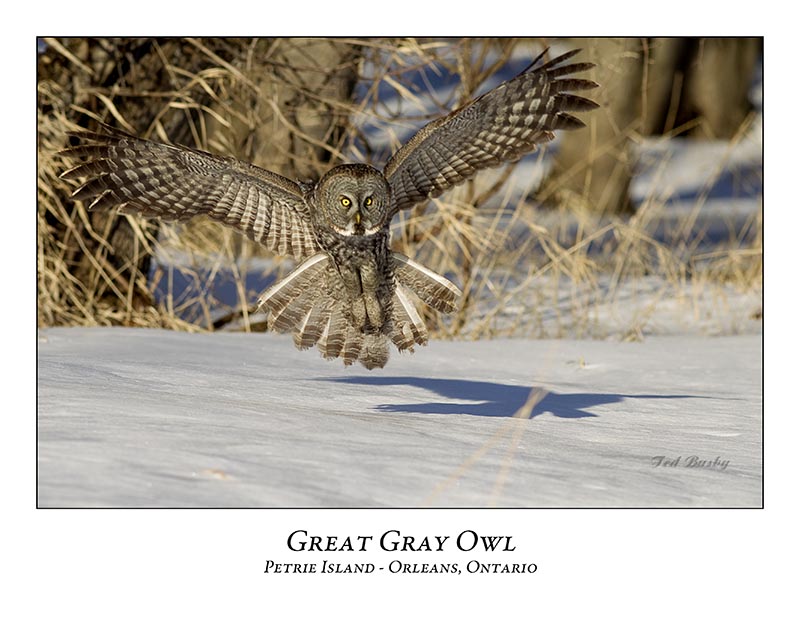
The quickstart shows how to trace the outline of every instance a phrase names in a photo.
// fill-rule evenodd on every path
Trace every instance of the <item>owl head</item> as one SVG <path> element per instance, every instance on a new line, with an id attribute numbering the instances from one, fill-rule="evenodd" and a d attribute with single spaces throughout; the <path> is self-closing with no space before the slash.
<path id="1" fill-rule="evenodd" d="M 338 234 L 346 236 L 375 234 L 385 226 L 388 213 L 391 191 L 388 183 L 381 172 L 367 165 L 359 164 L 350 164 L 334 167 L 322 177 L 315 190 L 317 216 L 322 215 L 328 225 Z"/>

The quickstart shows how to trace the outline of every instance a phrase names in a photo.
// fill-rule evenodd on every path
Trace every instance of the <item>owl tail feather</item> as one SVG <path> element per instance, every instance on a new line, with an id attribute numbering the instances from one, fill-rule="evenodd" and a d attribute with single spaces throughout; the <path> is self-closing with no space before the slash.
<path id="1" fill-rule="evenodd" d="M 413 351 L 414 345 L 427 345 L 428 333 L 423 320 L 409 297 L 409 291 L 433 308 L 447 312 L 454 310 L 461 291 L 446 279 L 399 253 L 393 254 L 395 282 L 390 322 L 382 332 L 365 332 L 353 326 L 346 317 L 341 299 L 330 290 L 328 277 L 334 266 L 327 254 L 319 253 L 304 261 L 284 279 L 267 290 L 260 299 L 259 307 L 268 310 L 267 327 L 278 332 L 291 332 L 297 349 L 306 349 L 316 345 L 326 359 L 341 358 L 347 366 L 359 362 L 369 369 L 383 367 L 388 362 L 390 341 L 401 351 Z"/>
<path id="2" fill-rule="evenodd" d="M 388 362 L 389 354 L 389 341 L 384 334 L 368 334 L 363 336 L 363 343 L 359 353 L 358 361 L 368 369 L 381 368 Z"/>
<path id="3" fill-rule="evenodd" d="M 392 316 L 392 326 L 391 340 L 400 351 L 412 351 L 415 343 L 422 346 L 426 345 L 428 341 L 428 334 L 424 322 L 408 297 L 403 286 L 397 282 L 395 289 Z"/>
<path id="4" fill-rule="evenodd" d="M 396 282 L 409 289 L 425 303 L 438 311 L 449 313 L 455 310 L 457 301 L 461 295 L 461 291 L 447 279 L 404 255 L 393 251 Z"/>
<path id="5" fill-rule="evenodd" d="M 369 369 L 385 366 L 389 356 L 389 339 L 382 333 L 363 333 L 349 323 L 343 311 L 341 302 L 329 294 L 325 279 L 331 264 L 329 256 L 321 253 L 306 259 L 284 279 L 267 290 L 260 299 L 259 307 L 268 310 L 267 327 L 277 332 L 292 332 L 296 348 L 306 349 L 316 345 L 326 359 L 342 358 L 346 365 L 351 365 L 358 361 Z"/>
<path id="6" fill-rule="evenodd" d="M 428 332 L 422 319 L 407 294 L 409 290 L 432 308 L 444 312 L 451 312 L 455 310 L 457 301 L 461 294 L 460 290 L 448 280 L 402 254 L 394 252 L 393 257 L 396 283 L 393 302 L 391 340 L 400 351 L 413 351 L 414 344 L 426 345 L 428 341 Z"/>
<path id="7" fill-rule="evenodd" d="M 265 308 L 269 311 L 268 327 L 279 332 L 287 332 L 299 321 L 304 318 L 307 310 L 311 308 L 307 301 L 311 292 L 322 282 L 329 259 L 328 254 L 318 253 L 305 260 L 286 277 L 278 283 L 269 288 L 259 299 L 259 309 Z"/>

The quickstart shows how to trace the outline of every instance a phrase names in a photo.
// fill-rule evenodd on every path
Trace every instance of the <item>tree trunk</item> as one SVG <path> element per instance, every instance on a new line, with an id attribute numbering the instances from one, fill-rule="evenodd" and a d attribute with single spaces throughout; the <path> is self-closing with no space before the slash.
<path id="1" fill-rule="evenodd" d="M 348 123 L 349 102 L 358 76 L 359 48 L 351 43 L 325 39 L 284 38 L 256 40 L 251 53 L 259 66 L 248 69 L 258 91 L 253 96 L 249 127 L 239 121 L 235 122 L 235 138 L 240 146 L 242 156 L 261 166 L 295 179 L 318 179 L 333 163 L 345 160 L 341 153 L 343 129 Z"/>
<path id="2" fill-rule="evenodd" d="M 634 140 L 644 136 L 668 134 L 717 139 L 730 139 L 736 134 L 751 108 L 748 93 L 755 65 L 761 52 L 761 40 L 754 38 L 704 38 L 607 39 L 582 39 L 577 43 L 586 49 L 584 56 L 597 64 L 592 76 L 601 86 L 593 95 L 603 107 L 587 117 L 588 130 L 565 133 L 559 141 L 552 175 L 539 191 L 539 199 L 548 205 L 575 204 L 599 213 L 619 213 L 630 209 L 628 190 L 635 162 L 630 147 Z"/>
<path id="3" fill-rule="evenodd" d="M 628 207 L 628 191 L 633 163 L 629 146 L 631 135 L 638 131 L 641 121 L 642 39 L 618 39 L 600 38 L 579 41 L 580 45 L 586 50 L 581 56 L 597 65 L 587 76 L 601 85 L 589 95 L 601 104 L 601 108 L 584 117 L 587 128 L 562 134 L 559 138 L 557 152 L 552 173 L 539 192 L 539 200 L 551 205 L 566 204 L 590 209 L 597 212 L 620 212 Z"/>

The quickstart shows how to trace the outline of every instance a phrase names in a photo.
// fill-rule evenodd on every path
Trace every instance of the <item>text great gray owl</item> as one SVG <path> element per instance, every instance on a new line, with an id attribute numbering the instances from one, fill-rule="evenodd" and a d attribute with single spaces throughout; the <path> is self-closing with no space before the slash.
<path id="1" fill-rule="evenodd" d="M 407 292 L 411 292 L 433 308 L 445 312 L 454 311 L 460 292 L 450 281 L 389 248 L 389 222 L 397 212 L 437 196 L 475 175 L 480 170 L 512 161 L 554 137 L 553 131 L 585 126 L 569 113 L 597 108 L 594 102 L 570 92 L 597 88 L 596 82 L 572 76 L 593 66 L 589 63 L 567 63 L 580 50 L 575 50 L 540 65 L 541 55 L 526 71 L 453 112 L 426 125 L 392 156 L 382 172 L 362 163 L 333 167 L 317 183 L 300 183 L 233 158 L 216 156 L 189 148 L 155 143 L 104 126 L 103 132 L 83 132 L 72 134 L 83 142 L 62 152 L 83 162 L 61 175 L 66 178 L 86 178 L 73 197 L 91 201 L 90 208 L 113 207 L 167 220 L 184 220 L 202 214 L 234 228 L 276 253 L 295 257 L 300 263 L 286 278 L 272 286 L 260 299 L 268 314 L 268 328 L 281 332 L 292 332 L 296 346 L 302 350 L 316 345 L 326 359 L 342 358 L 347 365 L 358 361 L 370 369 L 387 364 L 390 341 L 402 352 L 427 343 L 427 329 Z"/>

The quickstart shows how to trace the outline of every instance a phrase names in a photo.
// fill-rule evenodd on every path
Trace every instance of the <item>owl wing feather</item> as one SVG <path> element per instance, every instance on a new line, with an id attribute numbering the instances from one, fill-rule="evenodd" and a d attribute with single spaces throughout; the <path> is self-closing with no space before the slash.
<path id="1" fill-rule="evenodd" d="M 537 58 L 526 71 L 451 113 L 426 125 L 395 153 L 385 167 L 384 173 L 392 189 L 393 201 L 393 214 L 437 196 L 472 177 L 480 170 L 501 165 L 534 150 L 537 145 L 554 139 L 554 130 L 571 130 L 585 126 L 583 122 L 569 113 L 595 109 L 599 104 L 567 91 L 596 89 L 598 84 L 590 80 L 566 77 L 593 67 L 591 63 L 564 63 L 581 51 L 573 50 L 535 68 L 544 53 Z"/>
<path id="2" fill-rule="evenodd" d="M 80 164 L 60 174 L 64 178 L 85 178 L 84 182 L 72 195 L 77 199 L 91 201 L 90 208 L 119 207 L 119 212 L 134 212 L 167 220 L 186 220 L 198 215 L 206 215 L 245 234 L 250 238 L 280 255 L 291 255 L 298 259 L 316 254 L 319 248 L 301 188 L 298 184 L 280 175 L 229 157 L 222 157 L 181 146 L 171 146 L 136 137 L 104 125 L 104 132 L 77 132 L 69 134 L 83 140 L 80 145 L 61 151 L 65 156 L 83 160 Z"/>

